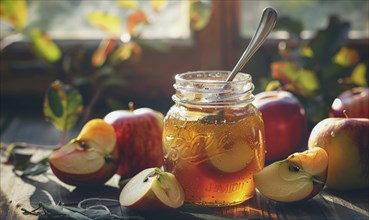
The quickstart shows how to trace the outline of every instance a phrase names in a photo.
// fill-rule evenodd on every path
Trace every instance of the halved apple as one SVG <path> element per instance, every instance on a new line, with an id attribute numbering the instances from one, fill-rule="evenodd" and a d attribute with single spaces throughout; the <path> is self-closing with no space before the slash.
<path id="1" fill-rule="evenodd" d="M 180 184 L 174 175 L 168 172 L 161 171 L 159 168 L 149 168 L 142 171 L 133 177 L 125 186 L 122 191 L 120 195 L 120 204 L 123 206 L 139 210 L 156 210 L 173 208 L 177 208 L 183 205 L 184 201 L 184 192 Z"/>
<path id="2" fill-rule="evenodd" d="M 299 153 L 294 153 L 284 160 L 275 162 L 260 171 L 254 175 L 255 184 L 260 193 L 269 199 L 280 202 L 295 202 L 310 199 L 320 192 L 323 188 L 326 182 L 328 166 L 328 153 L 323 149 L 318 147 Z"/>
<path id="3" fill-rule="evenodd" d="M 77 138 L 73 139 L 68 143 L 55 151 L 48 158 L 53 173 L 62 181 L 68 184 L 77 186 L 82 185 L 86 185 L 103 184 L 114 175 L 117 169 L 117 156 L 116 137 L 114 128 L 103 120 L 101 119 L 92 119 L 85 124 Z"/>

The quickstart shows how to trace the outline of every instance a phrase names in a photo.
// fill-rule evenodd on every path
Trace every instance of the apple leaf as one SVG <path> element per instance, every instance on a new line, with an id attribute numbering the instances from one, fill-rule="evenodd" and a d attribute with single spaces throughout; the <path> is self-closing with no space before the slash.
<path id="1" fill-rule="evenodd" d="M 57 129 L 61 131 L 65 131 L 73 127 L 76 123 L 79 117 L 83 110 L 82 97 L 78 90 L 70 86 L 62 84 L 60 81 L 54 81 L 47 90 L 44 100 L 44 113 L 45 117 L 51 121 Z"/>
<path id="2" fill-rule="evenodd" d="M 132 56 L 137 55 L 141 55 L 142 51 L 141 47 L 136 43 L 134 42 L 131 42 L 122 44 L 121 45 L 113 54 L 111 58 L 112 63 L 115 63 L 119 61 L 122 61 L 130 59 Z"/>
<path id="3" fill-rule="evenodd" d="M 111 54 L 115 47 L 115 43 L 114 39 L 110 38 L 108 39 L 102 40 L 98 48 L 93 53 L 91 62 L 94 67 L 98 67 L 102 66 L 105 62 L 107 58 L 108 55 Z"/>
<path id="4" fill-rule="evenodd" d="M 265 90 L 266 91 L 271 91 L 276 90 L 282 87 L 281 83 L 277 80 L 273 80 L 271 81 L 266 85 Z"/>
<path id="5" fill-rule="evenodd" d="M 298 71 L 298 76 L 295 83 L 298 84 L 300 90 L 300 94 L 304 95 L 305 96 L 310 96 L 316 91 L 320 88 L 319 82 L 315 74 L 315 72 L 308 70 L 302 69 Z"/>
<path id="6" fill-rule="evenodd" d="M 297 75 L 298 70 L 297 66 L 293 63 L 292 62 L 276 61 L 278 62 L 274 62 L 271 64 L 272 76 L 273 78 L 280 81 L 285 84 L 291 83 L 292 82 L 296 80 L 298 76 Z"/>
<path id="7" fill-rule="evenodd" d="M 154 12 L 158 12 L 167 4 L 167 0 L 151 0 L 150 3 L 150 5 L 152 9 Z"/>
<path id="8" fill-rule="evenodd" d="M 32 43 L 32 47 L 36 55 L 44 59 L 49 62 L 54 62 L 60 59 L 62 54 L 59 48 L 51 38 L 44 32 L 38 29 L 32 29 L 28 34 L 30 38 Z"/>
<path id="9" fill-rule="evenodd" d="M 366 79 L 367 69 L 366 65 L 363 63 L 361 63 L 355 67 L 352 73 L 351 78 L 353 83 L 359 86 L 362 86 L 367 87 L 368 85 L 368 83 Z"/>
<path id="10" fill-rule="evenodd" d="M 138 10 L 128 15 L 126 22 L 126 31 L 131 35 L 133 35 L 134 31 L 135 31 L 137 26 L 141 24 L 148 24 L 148 19 L 145 13 L 141 10 Z"/>
<path id="11" fill-rule="evenodd" d="M 116 5 L 120 7 L 134 9 L 138 9 L 139 5 L 137 0 L 117 0 L 116 3 Z"/>
<path id="12" fill-rule="evenodd" d="M 342 47 L 333 58 L 333 61 L 338 64 L 344 67 L 349 67 L 355 65 L 359 62 L 359 55 L 357 51 L 353 49 L 351 49 L 347 47 Z"/>
<path id="13" fill-rule="evenodd" d="M 280 16 L 282 17 L 278 18 L 278 22 L 276 24 L 274 29 L 277 30 L 283 30 L 287 31 L 292 34 L 298 37 L 303 30 L 303 25 L 301 21 L 298 21 L 285 16 Z"/>
<path id="14" fill-rule="evenodd" d="M 194 30 L 200 30 L 204 28 L 208 23 L 210 21 L 212 9 L 212 2 L 208 0 L 193 0 L 195 1 L 190 1 L 190 6 L 189 11 L 191 26 Z"/>
<path id="15" fill-rule="evenodd" d="M 13 25 L 15 29 L 19 30 L 17 31 L 23 30 L 26 25 L 28 15 L 27 4 L 25 0 L 9 1 L 2 0 L 1 2 L 0 0 L 0 18 L 1 18 Z"/>
<path id="16" fill-rule="evenodd" d="M 330 63 L 333 56 L 339 49 L 342 44 L 348 39 L 348 33 L 351 25 L 347 22 L 340 21 L 339 17 L 331 16 L 329 20 L 329 24 L 327 28 L 323 30 L 318 31 L 317 34 L 312 41 L 309 42 L 309 45 L 313 51 L 314 56 L 314 60 L 318 63 L 323 64 Z"/>
<path id="17" fill-rule="evenodd" d="M 87 17 L 88 21 L 94 26 L 105 32 L 109 34 L 113 37 L 119 37 L 122 31 L 121 26 L 122 28 L 120 17 L 114 14 L 109 13 L 100 11 L 96 11 L 88 14 Z"/>

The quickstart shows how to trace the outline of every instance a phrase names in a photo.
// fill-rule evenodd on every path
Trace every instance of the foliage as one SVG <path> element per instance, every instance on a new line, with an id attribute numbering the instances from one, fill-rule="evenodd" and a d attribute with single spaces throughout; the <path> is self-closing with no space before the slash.
<path id="1" fill-rule="evenodd" d="M 47 90 L 44 100 L 44 116 L 52 122 L 57 129 L 63 132 L 63 135 L 60 144 L 63 145 L 64 143 L 67 130 L 71 129 L 76 123 L 83 110 L 83 106 L 82 97 L 78 90 L 68 85 L 65 85 L 59 81 L 54 81 Z"/>
<path id="2" fill-rule="evenodd" d="M 343 91 L 356 86 L 368 86 L 368 82 L 367 63 L 361 62 L 358 52 L 346 45 L 350 28 L 350 24 L 340 20 L 336 17 L 332 16 L 326 29 L 321 30 L 317 32 L 314 38 L 307 42 L 303 41 L 299 36 L 302 29 L 303 29 L 301 24 L 288 18 L 281 18 L 277 24 L 276 28 L 288 30 L 291 36 L 287 42 L 281 42 L 279 45 L 279 58 L 275 61 L 271 63 L 271 77 L 274 79 L 267 84 L 266 90 L 284 89 L 294 93 L 301 100 L 304 105 L 311 124 L 315 124 L 324 118 L 328 116 L 328 112 L 334 99 Z"/>
<path id="3" fill-rule="evenodd" d="M 29 27 L 27 1 L 21 0 L 14 1 L 10 0 L 8 1 L 0 1 L 0 18 L 7 22 L 14 27 L 16 34 L 20 34 L 30 40 L 32 50 L 36 56 L 53 65 L 59 75 L 58 77 L 63 83 L 70 84 L 91 94 L 91 98 L 87 100 L 88 103 L 85 108 L 82 121 L 86 121 L 89 118 L 93 108 L 100 99 L 104 98 L 107 104 L 112 103 L 116 105 L 119 103 L 107 94 L 108 88 L 117 87 L 121 88 L 127 86 L 128 84 L 125 76 L 133 72 L 127 68 L 122 68 L 122 63 L 129 60 L 133 62 L 139 61 L 143 51 L 142 47 L 150 47 L 156 50 L 164 52 L 169 50 L 169 45 L 159 41 L 145 41 L 141 39 L 142 33 L 155 17 L 148 17 L 148 10 L 152 11 L 154 16 L 159 14 L 167 6 L 168 0 L 149 0 L 150 9 L 144 9 L 140 5 L 140 0 L 115 0 L 116 12 L 127 12 L 127 16 L 122 19 L 115 13 L 98 10 L 89 11 L 86 15 L 86 21 L 92 26 L 102 31 L 107 37 L 101 40 L 100 44 L 92 51 L 82 46 L 61 51 L 59 47 L 41 27 L 33 28 Z M 205 27 L 211 17 L 211 0 L 189 0 L 189 13 L 193 30 L 199 30 Z M 17 40 L 24 40 L 21 38 L 14 40 L 14 36 L 9 36 L 2 39 L 0 50 L 13 43 Z M 111 108 L 120 108 L 123 106 L 114 106 Z"/>

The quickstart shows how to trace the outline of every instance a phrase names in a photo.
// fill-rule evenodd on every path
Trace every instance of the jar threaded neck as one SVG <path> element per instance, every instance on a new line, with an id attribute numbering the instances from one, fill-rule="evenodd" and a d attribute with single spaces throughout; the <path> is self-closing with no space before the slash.
<path id="1" fill-rule="evenodd" d="M 238 73 L 234 80 L 229 82 L 225 81 L 230 73 L 229 71 L 197 71 L 193 72 L 188 72 L 176 75 L 174 87 L 176 90 L 176 94 L 171 98 L 177 103 L 189 107 L 213 108 L 234 107 L 242 106 L 251 103 L 254 99 L 253 93 L 254 87 L 252 82 L 252 78 L 249 74 L 243 73 Z"/>

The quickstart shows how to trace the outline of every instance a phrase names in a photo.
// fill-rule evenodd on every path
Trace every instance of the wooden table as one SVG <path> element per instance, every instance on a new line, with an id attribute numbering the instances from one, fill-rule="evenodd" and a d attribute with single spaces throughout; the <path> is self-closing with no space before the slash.
<path id="1" fill-rule="evenodd" d="M 229 219 L 233 218 L 238 219 L 341 219 L 345 220 L 354 219 L 369 219 L 369 190 L 343 192 L 324 189 L 320 194 L 308 201 L 295 204 L 283 204 L 270 201 L 258 193 L 251 199 L 240 205 L 222 208 L 207 208 L 194 206 L 187 204 L 178 210 L 151 213 L 145 212 L 137 212 L 115 205 L 109 206 L 112 212 L 119 216 L 137 216 L 130 219 L 217 219 Z M 103 186 L 96 188 L 85 188 L 81 189 L 70 186 L 59 181 L 50 170 L 41 175 L 25 178 L 18 177 L 12 170 L 14 166 L 4 164 L 6 157 L 2 151 L 0 172 L 1 176 L 0 207 L 1 219 L 38 219 L 34 215 L 23 215 L 21 208 L 31 210 L 37 207 L 40 202 L 51 204 L 61 202 L 66 205 L 75 206 L 81 200 L 94 197 L 107 198 L 118 200 L 120 191 L 118 186 L 119 176 L 115 176 Z M 26 142 L 41 145 L 54 145 L 58 142 L 59 134 L 51 124 L 40 118 L 28 117 L 15 117 L 11 118 L 1 117 L 1 143 Z M 31 160 L 36 161 L 47 155 L 51 150 L 40 148 L 35 150 Z M 77 134 L 77 129 L 68 135 L 72 137 Z"/>

